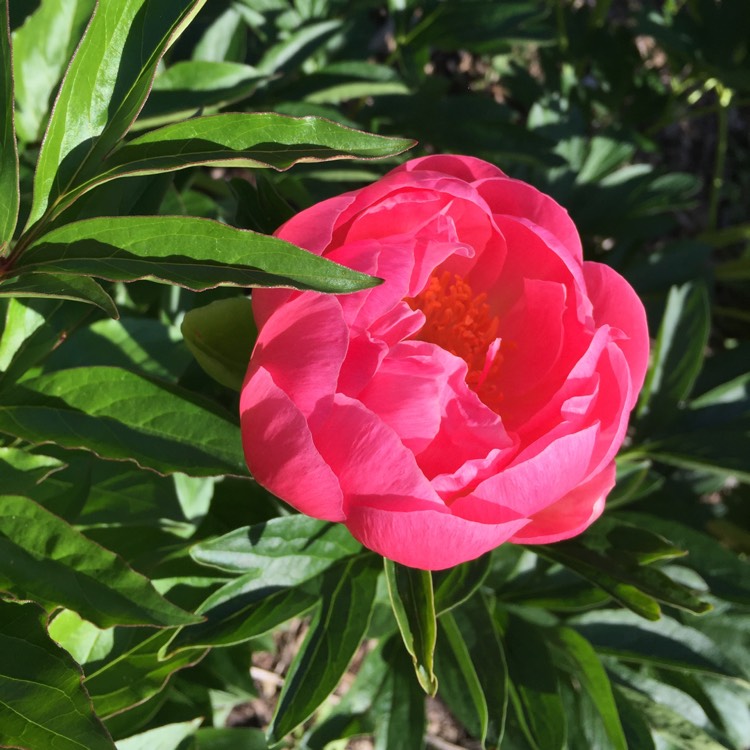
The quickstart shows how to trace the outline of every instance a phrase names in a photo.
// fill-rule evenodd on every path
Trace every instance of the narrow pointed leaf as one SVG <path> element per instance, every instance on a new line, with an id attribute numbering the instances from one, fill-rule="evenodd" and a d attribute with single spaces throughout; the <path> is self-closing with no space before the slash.
<path id="1" fill-rule="evenodd" d="M 72 187 L 83 182 L 96 171 L 100 162 L 129 129 L 145 101 L 161 57 L 206 1 L 200 0 L 106 0 L 98 3 L 90 24 L 62 83 L 42 146 L 35 175 L 33 201 L 28 226 L 35 224 L 55 202 Z"/>
<path id="2" fill-rule="evenodd" d="M 197 117 L 156 129 L 129 142 L 120 148 L 103 163 L 95 176 L 72 191 L 66 200 L 71 201 L 94 186 L 116 178 L 136 174 L 153 174 L 201 165 L 237 167 L 269 167 L 282 172 L 297 163 L 328 161 L 351 158 L 364 159 L 383 158 L 401 153 L 414 145 L 412 140 L 382 136 L 358 131 L 319 117 L 296 118 L 273 113 L 225 113 L 209 116 Z"/>
<path id="3" fill-rule="evenodd" d="M 424 746 L 424 736 L 426 720 L 424 695 L 416 678 L 409 656 L 396 637 L 391 637 L 382 649 L 382 657 L 388 667 L 388 673 L 373 707 L 376 725 L 375 730 L 375 750 L 421 750 Z"/>
<path id="4" fill-rule="evenodd" d="M 461 632 L 451 612 L 443 614 L 439 620 L 439 633 L 436 656 L 436 669 L 440 682 L 440 694 L 452 712 L 470 732 L 472 736 L 477 737 L 484 747 L 488 723 L 488 705 L 472 659 Z"/>
<path id="5" fill-rule="evenodd" d="M 321 607 L 311 624 L 305 640 L 295 657 L 284 685 L 274 718 L 268 731 L 268 738 L 280 740 L 311 715 L 333 690 L 339 682 L 366 633 L 374 601 L 379 568 L 369 554 L 354 559 L 334 575 L 328 575 L 323 586 Z"/>
<path id="6" fill-rule="evenodd" d="M 163 631 L 137 641 L 103 663 L 100 668 L 88 674 L 84 683 L 90 695 L 97 714 L 105 719 L 118 714 L 142 703 L 162 691 L 175 672 L 194 665 L 205 656 L 205 650 L 190 650 L 164 658 L 161 650 L 171 634 Z M 128 634 L 139 632 L 130 630 Z"/>
<path id="7" fill-rule="evenodd" d="M 47 298 L 64 299 L 82 302 L 93 305 L 99 308 L 112 318 L 118 318 L 119 314 L 114 302 L 108 293 L 95 281 L 89 277 L 66 274 L 33 273 L 0 282 L 0 296 Z"/>
<path id="8" fill-rule="evenodd" d="M 47 614 L 34 604 L 4 601 L 0 599 L 0 651 L 3 655 L 0 665 L 0 746 L 16 748 L 54 748 L 58 750 L 114 750 L 114 744 L 106 730 L 94 713 L 90 700 L 83 687 L 81 669 L 66 652 L 51 640 L 46 631 Z"/>
<path id="9" fill-rule="evenodd" d="M 100 627 L 108 627 L 115 624 L 130 625 L 169 626 L 183 625 L 199 619 L 167 601 L 156 592 L 148 579 L 128 567 L 121 558 L 90 540 L 63 520 L 25 497 L 4 495 L 0 500 L 0 589 L 12 592 L 17 598 L 32 599 L 47 606 L 63 606 L 78 612 L 81 616 Z"/>
<path id="10" fill-rule="evenodd" d="M 42 137 L 53 93 L 58 85 L 96 5 L 96 0 L 41 0 L 36 9 L 13 34 L 15 86 L 15 94 L 17 103 L 16 122 L 19 138 L 25 142 L 38 142 Z"/>
<path id="11" fill-rule="evenodd" d="M 593 648 L 586 640 L 575 631 L 569 628 L 560 628 L 553 631 L 552 641 L 555 648 L 556 662 L 564 669 L 568 669 L 582 689 L 586 693 L 598 712 L 612 750 L 627 750 L 628 746 L 618 712 L 609 678 Z"/>
<path id="12" fill-rule="evenodd" d="M 488 711 L 487 718 L 487 744 L 500 746 L 504 731 L 509 697 L 508 692 L 508 672 L 507 661 L 498 629 L 492 617 L 489 604 L 482 595 L 478 594 L 451 612 L 470 656 L 484 696 Z"/>
<path id="13" fill-rule="evenodd" d="M 12 58 L 9 25 L 8 4 L 9 0 L 0 0 L 0 174 L 0 241 L 0 258 L 4 253 L 5 245 L 12 239 L 17 220 L 20 196 L 19 187 L 19 173 L 18 156 L 14 120 L 14 95 Z"/>
<path id="14" fill-rule="evenodd" d="M 556 668 L 541 629 L 516 617 L 511 617 L 509 626 L 505 634 L 505 648 L 510 676 L 511 694 L 517 717 L 530 743 L 538 750 L 561 750 L 565 746 L 566 726 L 566 716 L 560 693 Z"/>
<path id="15" fill-rule="evenodd" d="M 89 367 L 63 370 L 30 379 L 5 391 L 0 406 L 0 431 L 35 444 L 51 442 L 66 448 L 87 449 L 106 459 L 135 461 L 139 466 L 165 474 L 180 472 L 193 476 L 214 476 L 228 473 L 241 476 L 246 474 L 238 426 L 233 418 L 210 402 L 182 389 L 127 370 L 113 367 Z"/>
<path id="16" fill-rule="evenodd" d="M 438 686 L 433 667 L 437 630 L 435 607 L 431 573 L 401 565 L 384 558 L 387 585 L 392 607 L 405 647 L 412 657 L 417 677 L 422 688 L 430 695 L 435 695 Z"/>
<path id="17" fill-rule="evenodd" d="M 29 270 L 99 277 L 115 281 L 149 279 L 173 283 L 195 291 L 200 291 L 222 285 L 245 286 L 286 286 L 338 293 L 354 291 L 376 285 L 376 280 L 307 252 L 283 240 L 231 227 L 215 221 L 191 217 L 166 216 L 152 217 L 125 216 L 96 218 L 72 223 L 55 230 L 44 236 L 25 252 L 15 267 L 16 271 Z"/>
<path id="18" fill-rule="evenodd" d="M 440 571 L 433 574 L 435 608 L 438 615 L 460 605 L 472 596 L 483 583 L 489 572 L 491 565 L 491 556 L 487 554 L 476 559 L 451 568 L 446 571 Z"/>

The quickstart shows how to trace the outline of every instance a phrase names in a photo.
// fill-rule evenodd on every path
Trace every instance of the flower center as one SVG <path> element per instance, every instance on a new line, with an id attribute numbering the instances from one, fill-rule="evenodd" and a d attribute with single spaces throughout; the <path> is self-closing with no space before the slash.
<path id="1" fill-rule="evenodd" d="M 498 336 L 499 317 L 491 315 L 486 292 L 475 296 L 471 287 L 462 277 L 446 271 L 438 276 L 432 276 L 425 290 L 415 297 L 405 300 L 413 310 L 422 310 L 426 319 L 424 325 L 417 334 L 418 339 L 432 343 L 463 359 L 468 364 L 467 384 L 487 406 L 497 412 L 502 398 L 498 385 L 498 377 L 503 357 L 500 352 L 501 340 Z"/>

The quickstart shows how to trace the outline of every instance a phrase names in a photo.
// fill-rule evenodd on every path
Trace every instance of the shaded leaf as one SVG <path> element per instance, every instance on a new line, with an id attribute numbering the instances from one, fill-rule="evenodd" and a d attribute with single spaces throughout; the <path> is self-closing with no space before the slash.
<path id="1" fill-rule="evenodd" d="M 433 582 L 436 613 L 439 615 L 461 604 L 471 597 L 483 583 L 489 572 L 491 565 L 491 556 L 487 554 L 473 560 L 453 567 L 445 571 L 440 571 L 433 573 Z"/>
<path id="2" fill-rule="evenodd" d="M 70 369 L 43 375 L 6 390 L 0 408 L 0 431 L 37 444 L 53 442 L 66 448 L 79 448 L 89 450 L 104 458 L 115 460 L 129 460 L 163 474 L 180 472 L 193 476 L 207 476 L 227 474 L 244 475 L 245 471 L 238 425 L 234 420 L 211 402 L 187 391 L 120 368 L 108 367 L 87 367 Z"/>
<path id="3" fill-rule="evenodd" d="M 386 578 L 392 607 L 406 649 L 412 657 L 418 681 L 428 695 L 435 695 L 438 685 L 433 669 L 433 662 L 437 633 L 436 617 L 431 573 L 401 565 L 390 560 L 384 559 Z"/>
<path id="4" fill-rule="evenodd" d="M 18 156 L 14 120 L 14 101 L 13 66 L 10 39 L 8 8 L 8 0 L 0 0 L 0 80 L 2 84 L 0 88 L 0 195 L 4 197 L 0 204 L 0 258 L 4 253 L 5 245 L 12 239 L 17 220 L 20 197 Z"/>
<path id="5" fill-rule="evenodd" d="M 14 66 L 17 108 L 16 115 L 19 138 L 26 142 L 38 142 L 42 136 L 53 93 L 58 85 L 95 6 L 95 0 L 42 0 L 34 12 L 26 18 L 24 24 L 13 32 Z"/>
<path id="6" fill-rule="evenodd" d="M 98 716 L 106 719 L 144 702 L 161 692 L 175 672 L 194 665 L 202 659 L 206 652 L 202 650 L 190 650 L 164 657 L 159 652 L 171 636 L 169 632 L 162 631 L 116 651 L 108 660 L 86 675 L 85 684 Z M 121 638 L 130 639 L 135 631 L 118 632 Z"/>
<path id="7" fill-rule="evenodd" d="M 553 631 L 551 640 L 557 656 L 556 663 L 571 674 L 591 701 L 599 715 L 612 750 L 627 750 L 628 746 L 609 679 L 605 670 L 591 645 L 575 631 L 569 628 L 560 628 Z"/>
<path id="8" fill-rule="evenodd" d="M 98 307 L 112 318 L 118 318 L 119 314 L 114 302 L 108 293 L 99 284 L 89 277 L 68 274 L 32 273 L 0 281 L 0 297 L 5 296 L 20 298 L 28 297 L 64 299 L 83 302 Z"/>
<path id="9" fill-rule="evenodd" d="M 488 705 L 474 665 L 461 631 L 451 613 L 447 612 L 440 617 L 436 656 L 436 670 L 440 683 L 440 694 L 452 712 L 470 732 L 472 736 L 477 737 L 484 747 L 488 723 Z"/>
<path id="10" fill-rule="evenodd" d="M 253 286 L 289 286 L 338 293 L 354 291 L 376 285 L 378 281 L 301 249 L 283 240 L 234 228 L 215 221 L 191 217 L 165 216 L 122 216 L 89 219 L 65 225 L 44 236 L 25 252 L 13 269 L 18 272 L 31 270 L 100 277 L 115 281 L 149 279 L 173 283 L 199 292 L 220 285 Z"/>
<path id="11" fill-rule="evenodd" d="M 560 750 L 565 746 L 566 726 L 566 716 L 560 694 L 556 666 L 551 656 L 541 629 L 512 615 L 504 636 L 504 642 L 510 678 L 509 686 L 512 701 L 519 724 L 532 745 L 539 750 Z"/>
<path id="12" fill-rule="evenodd" d="M 49 606 L 61 605 L 74 610 L 97 626 L 106 627 L 117 624 L 161 626 L 175 626 L 194 622 L 199 619 L 170 603 L 156 592 L 147 578 L 129 568 L 118 556 L 93 542 L 64 521 L 27 498 L 3 495 L 0 505 L 0 588 L 12 592 L 17 598 L 29 598 Z"/>
<path id="13" fill-rule="evenodd" d="M 33 202 L 27 227 L 35 224 L 72 186 L 82 183 L 96 171 L 101 160 L 128 130 L 143 105 L 162 55 L 204 4 L 206 0 L 161 0 L 157 3 L 146 0 L 109 0 L 98 4 L 91 21 L 63 80 L 40 152 L 35 176 Z"/>
<path id="14" fill-rule="evenodd" d="M 367 630 L 374 601 L 379 568 L 371 555 L 364 555 L 353 559 L 342 568 L 326 576 L 322 588 L 322 603 L 311 624 L 304 642 L 295 656 L 284 684 L 273 720 L 268 730 L 270 740 L 282 738 L 311 715 L 336 687 Z"/>
<path id="15" fill-rule="evenodd" d="M 60 750 L 113 750 L 114 745 L 106 730 L 94 713 L 89 699 L 81 683 L 82 675 L 78 666 L 69 655 L 52 641 L 46 633 L 47 614 L 34 604 L 8 602 L 0 599 L 0 650 L 3 656 L 0 666 L 0 746 L 29 749 L 53 747 Z"/>

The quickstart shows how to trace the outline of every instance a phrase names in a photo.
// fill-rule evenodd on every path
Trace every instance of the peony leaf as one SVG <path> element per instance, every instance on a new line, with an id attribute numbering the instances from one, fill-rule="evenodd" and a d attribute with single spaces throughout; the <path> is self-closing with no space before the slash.
<path id="1" fill-rule="evenodd" d="M 576 539 L 549 545 L 541 545 L 531 548 L 540 556 L 561 564 L 593 583 L 626 607 L 648 620 L 657 620 L 661 612 L 658 601 L 698 614 L 708 612 L 712 606 L 701 599 L 690 589 L 674 581 L 658 568 L 650 565 L 655 560 L 676 558 L 686 554 L 664 539 L 644 528 L 636 527 L 614 518 L 605 518 Z"/>
<path id="2" fill-rule="evenodd" d="M 566 726 L 566 715 L 559 690 L 557 669 L 541 629 L 515 616 L 510 616 L 504 638 L 510 679 L 509 684 L 511 700 L 520 726 L 532 746 L 541 750 L 561 750 L 565 746 Z"/>
<path id="3" fill-rule="evenodd" d="M 29 143 L 39 142 L 43 135 L 52 96 L 61 79 L 96 4 L 95 0 L 41 0 L 36 9 L 26 19 L 22 26 L 13 32 L 13 41 L 17 129 L 20 140 Z"/>
<path id="4" fill-rule="evenodd" d="M 652 361 L 640 400 L 638 412 L 648 427 L 658 426 L 660 430 L 666 420 L 675 415 L 678 407 L 689 396 L 702 365 L 710 328 L 710 314 L 708 294 L 703 283 L 688 283 L 680 287 L 671 287 L 652 357 Z"/>
<path id="5" fill-rule="evenodd" d="M 68 224 L 45 235 L 26 251 L 14 267 L 15 272 L 37 271 L 99 277 L 115 281 L 148 279 L 173 283 L 195 291 L 200 291 L 221 285 L 244 286 L 286 286 L 338 293 L 355 291 L 377 285 L 379 281 L 305 251 L 283 240 L 235 228 L 210 220 L 192 217 L 164 216 L 124 216 L 89 219 Z"/>
<path id="6" fill-rule="evenodd" d="M 424 736 L 426 720 L 424 695 L 416 678 L 414 669 L 407 653 L 399 642 L 397 636 L 393 636 L 383 645 L 382 656 L 388 667 L 387 676 L 373 706 L 373 712 L 375 716 L 375 743 L 374 750 L 391 750 L 396 747 L 402 750 L 421 750 L 424 746 Z"/>
<path id="7" fill-rule="evenodd" d="M 188 347 L 203 370 L 218 382 L 236 391 L 240 390 L 247 368 L 253 346 L 257 337 L 257 330 L 253 316 L 251 300 L 247 297 L 235 297 L 216 301 L 204 306 L 195 308 L 186 313 L 181 326 L 181 330 Z"/>
<path id="8" fill-rule="evenodd" d="M 311 624 L 304 642 L 295 656 L 284 684 L 275 714 L 267 733 L 270 741 L 280 740 L 309 717 L 328 696 L 338 684 L 367 631 L 374 602 L 379 569 L 371 555 L 361 555 L 349 561 L 343 569 L 330 571 L 324 578 L 321 594 L 322 602 Z"/>
<path id="9" fill-rule="evenodd" d="M 440 685 L 440 695 L 446 702 L 451 711 L 468 730 L 473 737 L 478 737 L 484 748 L 487 734 L 488 720 L 488 705 L 478 675 L 462 633 L 451 612 L 446 612 L 439 618 L 439 636 L 437 641 L 436 662 L 436 671 Z"/>
<path id="10" fill-rule="evenodd" d="M 144 103 L 161 57 L 199 10 L 206 0 L 109 0 L 98 4 L 83 38 L 71 62 L 59 92 L 39 156 L 34 182 L 33 202 L 27 226 L 35 225 L 71 188 L 84 182 L 96 172 L 102 159 L 127 132 Z"/>
<path id="11" fill-rule="evenodd" d="M 205 600 L 197 611 L 205 617 L 205 622 L 179 630 L 168 647 L 176 650 L 197 645 L 225 646 L 239 643 L 261 634 L 310 609 L 320 598 L 321 575 L 334 566 L 339 576 L 346 560 L 359 552 L 362 546 L 351 537 L 345 527 L 298 515 L 275 518 L 262 524 L 235 530 L 220 538 L 203 542 L 191 548 L 191 556 L 199 563 L 242 575 L 228 582 Z"/>
<path id="12" fill-rule="evenodd" d="M 0 504 L 0 589 L 10 592 L 18 598 L 31 599 L 50 607 L 65 606 L 101 628 L 116 625 L 146 625 L 158 627 L 184 625 L 201 619 L 172 604 L 157 593 L 148 579 L 131 569 L 121 558 L 90 540 L 66 522 L 26 497 L 3 495 Z"/>
<path id="13" fill-rule="evenodd" d="M 551 643 L 556 657 L 555 661 L 563 670 L 568 671 L 576 682 L 587 695 L 598 712 L 612 750 L 627 750 L 628 746 L 620 718 L 609 678 L 593 647 L 575 631 L 569 628 L 558 628 L 552 631 Z"/>
<path id="14" fill-rule="evenodd" d="M 10 602 L 0 599 L 0 651 L 3 655 L 0 671 L 0 746 L 16 748 L 56 748 L 60 750 L 114 750 L 114 745 L 108 733 L 93 711 L 90 700 L 81 684 L 82 676 L 80 669 L 67 652 L 52 641 L 46 632 L 47 614 L 35 604 Z"/>
<path id="15" fill-rule="evenodd" d="M 118 318 L 119 314 L 114 302 L 110 296 L 99 284 L 89 277 L 66 274 L 33 273 L 22 276 L 0 281 L 0 297 L 7 296 L 18 298 L 47 298 L 64 299 L 82 302 L 98 307 L 112 318 Z"/>
<path id="16" fill-rule="evenodd" d="M 445 571 L 440 571 L 433 573 L 433 581 L 436 613 L 439 615 L 458 606 L 470 598 L 483 583 L 489 572 L 492 562 L 490 553 L 473 560 L 453 567 Z"/>
<path id="17" fill-rule="evenodd" d="M 30 379 L 5 391 L 0 409 L 0 431 L 35 444 L 54 443 L 66 448 L 87 449 L 106 459 L 133 461 L 140 466 L 164 474 L 180 472 L 193 476 L 246 475 L 240 443 L 239 429 L 233 418 L 211 402 L 183 389 L 117 367 L 84 367 L 54 372 Z"/>
<path id="18" fill-rule="evenodd" d="M 611 654 L 628 661 L 657 665 L 664 668 L 736 678 L 747 678 L 740 666 L 724 652 L 723 647 L 708 635 L 666 616 L 655 622 L 644 622 L 631 613 L 607 610 L 584 614 L 572 619 L 569 624 L 583 636 L 601 653 Z"/>
<path id="19" fill-rule="evenodd" d="M 125 176 L 157 174 L 201 165 L 246 168 L 271 168 L 282 172 L 297 163 L 318 162 L 345 159 L 377 159 L 399 154 L 416 144 L 413 140 L 383 136 L 360 131 L 317 117 L 298 118 L 272 113 L 224 113 L 190 119 L 158 128 L 128 142 L 108 157 L 93 176 L 68 193 L 64 200 L 66 206 L 97 185 Z"/>
<path id="20" fill-rule="evenodd" d="M 433 662 L 437 633 L 437 629 L 432 577 L 430 572 L 404 566 L 384 558 L 386 578 L 392 607 L 406 649 L 412 657 L 417 678 L 424 691 L 433 697 L 437 691 L 438 684 L 433 669 Z"/>
<path id="21" fill-rule="evenodd" d="M 508 668 L 501 638 L 485 597 L 479 594 L 452 612 L 462 638 L 468 651 L 478 678 L 488 708 L 487 727 L 487 744 L 500 746 L 504 731 L 509 697 L 508 690 Z"/>
<path id="22" fill-rule="evenodd" d="M 190 650 L 164 657 L 160 654 L 171 633 L 164 631 L 139 639 L 141 631 L 130 630 L 119 637 L 120 649 L 97 669 L 87 674 L 84 684 L 90 695 L 97 714 L 105 719 L 138 705 L 161 692 L 175 672 L 193 666 L 205 656 L 206 650 Z"/>
<path id="23" fill-rule="evenodd" d="M 12 55 L 10 41 L 8 0 L 0 0 L 0 80 L 2 84 L 0 88 L 0 195 L 3 199 L 0 203 L 0 258 L 4 255 L 7 244 L 13 237 L 17 219 L 20 199 L 18 155 L 14 119 L 14 93 Z"/>

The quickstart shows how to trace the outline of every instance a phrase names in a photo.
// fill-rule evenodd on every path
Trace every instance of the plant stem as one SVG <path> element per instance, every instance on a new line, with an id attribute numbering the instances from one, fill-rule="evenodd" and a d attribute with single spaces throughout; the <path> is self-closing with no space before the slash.
<path id="1" fill-rule="evenodd" d="M 713 175 L 710 190 L 707 225 L 709 231 L 716 230 L 718 223 L 718 208 L 724 181 L 728 140 L 728 112 L 733 93 L 731 89 L 725 88 L 718 81 L 716 86 L 717 98 L 717 141 Z"/>

